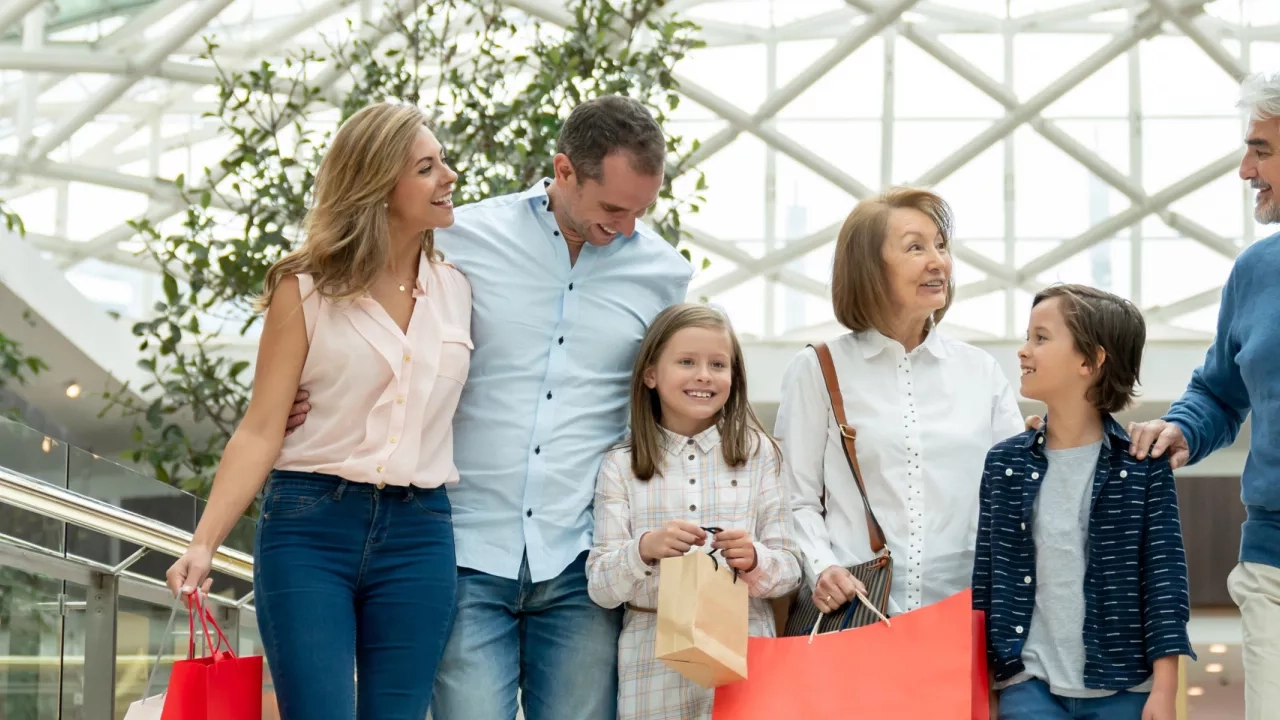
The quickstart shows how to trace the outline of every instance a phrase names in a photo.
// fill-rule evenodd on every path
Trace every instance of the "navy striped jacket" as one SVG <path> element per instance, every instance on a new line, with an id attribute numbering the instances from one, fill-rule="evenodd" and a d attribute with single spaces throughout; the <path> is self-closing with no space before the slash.
<path id="1" fill-rule="evenodd" d="M 1109 415 L 1104 417 L 1104 436 L 1093 484 L 1086 553 L 1084 643 L 1086 654 L 1083 683 L 1090 689 L 1126 690 L 1147 680 L 1156 659 L 1172 655 L 1193 655 L 1187 629 L 1190 616 L 1187 575 L 1174 478 L 1166 458 L 1138 460 L 1128 455 L 1129 435 Z M 1036 596 L 1036 565 L 1032 526 L 1033 506 L 1048 464 L 1043 451 L 1047 422 L 1039 431 L 1028 431 L 997 444 L 988 452 L 981 485 L 980 512 L 973 576 L 973 606 L 987 614 L 987 654 L 997 680 L 1008 680 L 1024 670 L 1021 654 L 1031 622 Z"/>

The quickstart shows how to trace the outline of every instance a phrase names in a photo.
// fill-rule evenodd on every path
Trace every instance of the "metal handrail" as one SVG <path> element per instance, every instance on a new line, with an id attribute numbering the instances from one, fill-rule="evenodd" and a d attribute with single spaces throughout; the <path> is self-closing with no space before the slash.
<path id="1" fill-rule="evenodd" d="M 193 539 L 191 533 L 63 488 L 58 487 L 0 466 L 0 502 L 80 527 L 174 557 L 181 556 Z M 212 569 L 238 579 L 253 582 L 253 559 L 251 555 L 224 547 L 218 547 L 213 554 Z M 132 562 L 126 561 L 117 568 L 120 572 Z M 134 560 L 141 556 L 135 553 Z"/>

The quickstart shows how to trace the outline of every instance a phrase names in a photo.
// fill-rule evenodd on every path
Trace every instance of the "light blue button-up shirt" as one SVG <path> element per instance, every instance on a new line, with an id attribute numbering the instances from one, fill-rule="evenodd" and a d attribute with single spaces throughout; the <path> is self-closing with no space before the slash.
<path id="1" fill-rule="evenodd" d="M 665 307 L 683 301 L 692 272 L 690 264 L 666 241 L 639 222 L 631 237 L 619 237 L 605 247 L 585 245 L 573 266 L 546 196 L 547 179 L 526 191 L 458 207 L 453 227 L 436 231 L 436 247 L 469 278 L 473 294 L 472 337 L 474 346 L 469 375 L 454 419 L 455 460 L 461 481 L 450 488 L 458 565 L 507 579 L 518 579 L 525 554 L 533 583 L 555 578 L 591 543 L 594 488 L 602 455 L 625 436 L 629 415 L 629 387 L 633 363 L 648 324 Z"/>

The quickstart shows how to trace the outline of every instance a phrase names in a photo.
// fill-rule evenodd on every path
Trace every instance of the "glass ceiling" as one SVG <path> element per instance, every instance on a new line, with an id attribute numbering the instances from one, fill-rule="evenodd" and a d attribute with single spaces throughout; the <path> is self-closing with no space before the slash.
<path id="1" fill-rule="evenodd" d="M 975 339 L 1020 336 L 1034 289 L 1054 281 L 1084 281 L 1126 295 L 1148 311 L 1152 338 L 1206 337 L 1213 329 L 1219 289 L 1238 250 L 1268 233 L 1251 218 L 1251 198 L 1235 174 L 1243 124 L 1234 102 L 1241 73 L 1280 69 L 1280 3 L 1273 0 L 719 0 L 671 0 L 666 7 L 701 24 L 709 44 L 678 67 L 687 100 L 676 113 L 674 132 L 702 140 L 707 203 L 685 222 L 697 232 L 686 247 L 712 263 L 695 278 L 692 292 L 728 308 L 742 333 L 793 340 L 830 336 L 833 328 L 827 290 L 835 227 L 865 192 L 893 183 L 931 184 L 954 205 L 957 217 L 957 278 L 962 294 L 947 319 L 954 332 Z M 352 20 L 380 16 L 380 3 L 345 0 L 229 0 L 59 3 L 60 13 L 49 17 L 40 2 L 10 0 L 0 13 L 0 194 L 25 218 L 29 236 L 86 296 L 128 318 L 143 319 L 161 292 L 157 275 L 121 226 L 173 198 L 165 180 L 217 163 L 228 147 L 202 115 L 217 98 L 197 60 L 205 35 L 217 35 L 226 56 L 247 67 L 286 48 L 315 47 Z M 162 68 L 129 84 L 120 57 L 138 58 L 166 44 L 174 47 Z M 552 19 L 560 0 L 510 0 L 515 11 Z"/>

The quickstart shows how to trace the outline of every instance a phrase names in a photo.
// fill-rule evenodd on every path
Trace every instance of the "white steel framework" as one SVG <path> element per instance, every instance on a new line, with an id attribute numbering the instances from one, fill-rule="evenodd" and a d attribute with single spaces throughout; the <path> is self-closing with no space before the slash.
<path id="1" fill-rule="evenodd" d="M 708 44 L 678 71 L 682 94 L 689 100 L 676 114 L 680 132 L 702 143 L 692 161 L 705 171 L 711 188 L 703 213 L 688 217 L 690 247 L 713 262 L 691 291 L 728 307 L 743 331 L 765 340 L 801 341 L 836 331 L 827 302 L 831 246 L 840 222 L 856 200 L 894 182 L 935 187 L 952 201 L 958 215 L 956 333 L 975 340 L 1019 337 L 1028 294 L 1057 279 L 1093 282 L 1123 293 L 1146 309 L 1155 339 L 1205 339 L 1228 262 L 1264 231 L 1252 223 L 1249 196 L 1228 177 L 1239 161 L 1241 120 L 1233 106 L 1235 85 L 1252 69 L 1280 69 L 1280 4 L 1263 0 L 671 0 L 664 9 L 698 21 Z M 369 0 L 165 0 L 133 5 L 116 17 L 88 11 L 80 24 L 50 1 L 0 0 L 0 194 L 28 220 L 28 240 L 91 295 L 129 317 L 145 317 L 156 284 L 155 269 L 132 245 L 128 221 L 142 216 L 161 224 L 183 209 L 171 179 L 181 171 L 191 176 L 218 161 L 218 130 L 200 115 L 212 107 L 213 67 L 197 58 L 205 35 L 217 34 L 224 63 L 244 67 L 291 47 L 323 47 L 322 33 L 346 18 L 378 20 L 382 3 Z M 508 0 L 513 11 L 558 24 L 569 18 L 562 0 Z M 1162 63 L 1177 56 L 1176 80 L 1161 75 Z M 334 71 L 315 84 L 342 82 Z"/>

